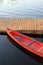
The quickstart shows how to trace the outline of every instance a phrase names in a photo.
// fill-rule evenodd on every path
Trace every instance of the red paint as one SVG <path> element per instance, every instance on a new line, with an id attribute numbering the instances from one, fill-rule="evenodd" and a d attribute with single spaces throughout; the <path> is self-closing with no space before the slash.
<path id="1" fill-rule="evenodd" d="M 43 58 L 43 43 L 40 42 L 32 38 L 27 36 L 15 31 L 8 29 L 6 29 L 7 34 L 15 41 L 18 43 L 16 44 L 18 44 L 27 50 Z"/>

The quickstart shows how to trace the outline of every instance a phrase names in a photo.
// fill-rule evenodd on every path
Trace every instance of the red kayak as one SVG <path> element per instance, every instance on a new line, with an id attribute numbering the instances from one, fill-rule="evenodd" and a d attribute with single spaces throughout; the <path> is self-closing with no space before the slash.
<path id="1" fill-rule="evenodd" d="M 6 29 L 7 34 L 15 41 L 18 43 L 16 44 L 18 44 L 27 50 L 37 55 L 38 56 L 43 58 L 43 43 L 40 42 L 32 38 L 20 33 L 10 29 Z"/>

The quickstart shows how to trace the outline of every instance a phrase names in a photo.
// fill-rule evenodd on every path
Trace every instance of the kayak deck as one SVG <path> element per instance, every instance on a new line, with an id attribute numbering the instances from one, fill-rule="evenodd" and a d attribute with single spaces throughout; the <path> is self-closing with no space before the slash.
<path id="1" fill-rule="evenodd" d="M 10 30 L 7 32 L 11 33 L 9 34 L 11 38 L 12 36 L 13 41 L 14 40 L 22 46 L 26 48 L 27 50 L 31 50 L 32 51 L 39 55 L 41 55 L 41 53 L 43 58 L 43 45 L 41 42 L 37 41 L 34 39 L 24 35 L 19 33 L 20 32 L 15 32 Z M 39 53 L 37 53 L 37 52 L 38 52 Z"/>

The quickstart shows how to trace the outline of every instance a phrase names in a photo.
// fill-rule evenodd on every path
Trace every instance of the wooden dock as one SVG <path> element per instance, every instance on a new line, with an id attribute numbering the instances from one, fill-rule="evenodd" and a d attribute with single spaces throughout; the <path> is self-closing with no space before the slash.
<path id="1" fill-rule="evenodd" d="M 35 34 L 43 34 L 43 19 L 38 18 L 40 19 L 33 19 L 29 18 L 31 19 L 27 18 L 0 18 L 0 33 L 5 33 L 6 28 L 10 28 L 10 29 L 18 31 L 22 33 Z"/>

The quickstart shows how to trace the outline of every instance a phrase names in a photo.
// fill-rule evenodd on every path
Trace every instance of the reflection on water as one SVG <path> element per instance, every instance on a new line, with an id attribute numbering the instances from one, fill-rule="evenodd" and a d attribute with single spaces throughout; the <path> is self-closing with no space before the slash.
<path id="1" fill-rule="evenodd" d="M 8 39 L 6 35 L 0 35 L 0 65 L 30 65 L 28 64 L 32 65 L 36 64 L 34 65 L 43 65 L 43 63 L 39 62 L 35 59 L 33 58 L 29 55 L 28 55 L 18 48 L 17 49 L 17 45 L 16 47 L 13 43 L 17 44 L 14 42 L 10 42 L 12 41 Z M 43 40 L 43 38 L 35 38 L 41 41 Z"/>
<path id="2" fill-rule="evenodd" d="M 34 17 L 39 18 L 43 18 L 43 0 L 0 0 L 0 17 L 26 17 L 33 18 Z"/>

